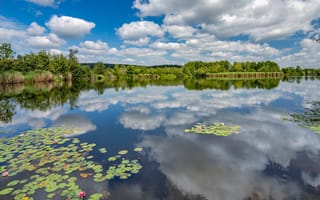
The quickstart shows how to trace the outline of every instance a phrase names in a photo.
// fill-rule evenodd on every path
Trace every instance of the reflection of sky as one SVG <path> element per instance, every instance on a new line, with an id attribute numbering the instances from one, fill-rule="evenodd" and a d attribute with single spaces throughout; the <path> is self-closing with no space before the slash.
<path id="1" fill-rule="evenodd" d="M 94 131 L 96 128 L 96 126 L 90 121 L 84 117 L 80 115 L 70 114 L 66 115 L 63 115 L 61 116 L 52 123 L 52 127 L 63 127 L 73 129 L 75 129 L 75 133 L 73 134 L 69 134 L 66 136 L 73 136 L 80 135 L 86 133 L 90 131 Z"/>
<path id="2" fill-rule="evenodd" d="M 208 199 L 242 199 L 249 196 L 254 192 L 258 191 L 261 196 L 265 198 L 272 194 L 274 199 L 283 199 L 291 195 L 296 196 L 299 194 L 300 190 L 297 182 L 286 182 L 285 184 L 278 182 L 276 178 L 269 177 L 263 174 L 269 161 L 280 164 L 284 167 L 289 167 L 291 159 L 295 159 L 297 152 L 306 151 L 316 156 L 320 148 L 320 137 L 291 123 L 281 121 L 279 114 L 264 110 L 259 109 L 248 115 L 243 115 L 235 113 L 218 113 L 213 119 L 218 117 L 222 121 L 241 125 L 241 134 L 222 138 L 211 136 L 183 135 L 183 127 L 170 128 L 166 127 L 167 137 L 145 136 L 140 145 L 150 149 L 150 156 L 160 164 L 160 169 L 168 178 L 174 184 L 183 191 L 188 193 L 204 195 Z M 318 184 L 319 179 L 311 179 L 310 176 L 304 176 L 304 180 L 311 185 Z"/>
<path id="3" fill-rule="evenodd" d="M 159 168 L 175 187 L 185 193 L 198 194 L 208 199 L 230 200 L 241 199 L 255 194 L 262 198 L 269 198 L 269 194 L 275 199 L 283 199 L 298 196 L 302 189 L 300 182 L 315 187 L 320 185 L 320 173 L 305 166 L 300 175 L 294 180 L 279 181 L 277 176 L 267 176 L 266 169 L 271 162 L 280 165 L 285 171 L 292 166 L 292 162 L 297 160 L 298 152 L 305 152 L 309 160 L 319 163 L 320 137 L 308 130 L 300 127 L 292 122 L 282 120 L 283 112 L 290 112 L 300 110 L 310 101 L 320 99 L 320 93 L 316 92 L 320 85 L 320 81 L 302 81 L 302 84 L 281 83 L 279 87 L 271 90 L 251 89 L 232 89 L 228 91 L 214 90 L 188 91 L 181 87 L 157 87 L 137 88 L 116 92 L 112 89 L 106 89 L 103 94 L 99 96 L 93 91 L 82 92 L 78 102 L 79 110 L 86 118 L 69 113 L 64 107 L 51 109 L 45 112 L 19 109 L 11 124 L 7 125 L 0 124 L 0 126 L 9 126 L 27 124 L 33 128 L 47 126 L 47 121 L 51 121 L 55 124 L 66 124 L 79 127 L 85 132 L 96 130 L 96 127 L 86 113 L 107 112 L 114 105 L 121 107 L 120 116 L 114 119 L 124 128 L 141 131 L 164 130 L 165 134 L 159 135 L 144 134 L 139 145 L 145 147 L 150 150 L 149 155 L 151 160 L 155 160 L 159 164 Z M 190 128 L 195 122 L 202 122 L 211 123 L 216 121 L 223 122 L 227 124 L 237 124 L 241 126 L 241 134 L 227 137 L 203 136 L 183 133 L 185 128 Z M 130 191 L 136 195 L 138 200 L 144 194 L 139 186 L 130 186 Z"/>
<path id="4" fill-rule="evenodd" d="M 166 137 L 150 135 L 145 135 L 140 145 L 150 149 L 150 158 L 160 163 L 160 169 L 174 185 L 184 192 L 201 195 L 209 199 L 242 199 L 256 194 L 262 198 L 266 198 L 270 195 L 275 199 L 283 199 L 299 196 L 302 189 L 299 184 L 299 180 L 283 182 L 279 181 L 277 177 L 270 177 L 265 174 L 266 167 L 271 163 L 277 163 L 284 169 L 289 168 L 291 161 L 295 159 L 298 152 L 307 152 L 311 155 L 318 155 L 320 148 L 320 137 L 308 130 L 302 128 L 293 123 L 282 120 L 283 111 L 279 109 L 279 102 L 287 102 L 286 111 L 296 110 L 295 106 L 303 106 L 309 101 L 319 99 L 320 94 L 310 90 L 310 84 L 320 85 L 320 82 L 304 82 L 300 85 L 284 83 L 278 88 L 271 90 L 241 90 L 217 91 L 213 90 L 197 91 L 174 90 L 168 98 L 161 101 L 155 98 L 154 102 L 142 103 L 138 108 L 133 104 L 131 109 L 127 109 L 122 115 L 120 122 L 127 128 L 144 130 L 150 119 L 155 119 L 148 130 L 152 128 L 165 127 Z M 184 135 L 183 130 L 198 121 L 203 121 L 207 122 L 220 121 L 230 124 L 239 124 L 241 128 L 241 134 L 225 138 L 219 138 L 212 136 Z M 301 179 L 304 183 L 315 187 L 319 185 L 320 175 L 312 177 L 309 172 L 303 172 Z M 248 108 L 249 112 L 242 113 L 241 108 Z M 148 110 L 148 112 L 140 112 L 136 110 Z M 150 94 L 156 91 L 150 90 Z M 158 116 L 162 120 L 156 120 Z"/>
<path id="5" fill-rule="evenodd" d="M 37 109 L 33 110 L 29 110 L 21 108 L 18 106 L 16 109 L 17 111 L 13 118 L 11 122 L 6 124 L 0 121 L 0 127 L 7 129 L 13 129 L 17 130 L 23 126 L 27 128 L 28 129 L 33 129 L 46 127 L 48 125 L 48 121 L 56 120 L 60 116 L 67 112 L 67 110 L 63 107 L 54 107 L 45 111 L 42 111 Z"/>

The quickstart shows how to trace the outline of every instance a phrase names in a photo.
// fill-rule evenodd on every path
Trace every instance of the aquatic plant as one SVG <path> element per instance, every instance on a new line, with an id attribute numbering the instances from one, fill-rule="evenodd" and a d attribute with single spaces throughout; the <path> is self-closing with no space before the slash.
<path id="1" fill-rule="evenodd" d="M 34 194 L 41 189 L 46 192 L 46 199 L 58 198 L 61 199 L 76 199 L 78 193 L 82 190 L 77 183 L 78 179 L 85 179 L 92 175 L 94 181 L 101 182 L 115 178 L 125 179 L 139 172 L 142 167 L 137 160 L 128 160 L 124 158 L 120 162 L 116 162 L 119 157 L 128 153 L 128 150 L 121 150 L 121 155 L 117 155 L 113 161 L 111 170 L 105 166 L 96 163 L 90 160 L 94 156 L 88 155 L 96 145 L 83 142 L 76 138 L 69 138 L 67 134 L 73 134 L 75 130 L 61 128 L 50 128 L 31 130 L 14 137 L 0 139 L 0 174 L 8 179 L 7 188 L 0 189 L 0 200 L 3 195 L 7 196 L 9 195 L 13 197 L 9 199 L 19 200 L 27 198 L 31 200 Z M 89 194 L 89 199 L 99 199 L 103 194 Z M 28 174 L 28 178 L 23 180 L 15 179 L 17 175 L 25 175 Z M 108 152 L 104 147 L 98 150 L 102 153 Z"/>
<path id="2" fill-rule="evenodd" d="M 134 148 L 134 151 L 137 152 L 142 152 L 143 150 L 143 148 L 139 147 Z"/>
<path id="3" fill-rule="evenodd" d="M 101 148 L 99 149 L 100 153 L 107 153 L 107 152 L 106 148 Z"/>
<path id="4" fill-rule="evenodd" d="M 128 150 L 122 150 L 117 153 L 120 155 L 124 155 L 128 153 Z"/>
<path id="5" fill-rule="evenodd" d="M 223 123 L 220 123 L 216 122 L 209 126 L 199 123 L 195 124 L 191 129 L 185 129 L 185 133 L 193 133 L 209 135 L 224 136 L 228 136 L 232 134 L 232 133 L 239 134 L 240 132 L 239 133 L 240 126 L 228 126 Z"/>
<path id="6" fill-rule="evenodd" d="M 304 112 L 302 113 L 290 113 L 286 115 L 283 115 L 282 118 L 284 120 L 291 121 L 296 123 L 300 126 L 308 129 L 316 133 L 320 134 L 320 101 L 316 101 L 312 102 L 309 102 L 307 108 L 304 108 Z"/>

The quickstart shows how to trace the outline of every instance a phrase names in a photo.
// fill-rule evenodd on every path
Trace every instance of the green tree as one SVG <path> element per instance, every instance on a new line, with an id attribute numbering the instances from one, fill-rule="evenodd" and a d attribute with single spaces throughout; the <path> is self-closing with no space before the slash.
<path id="1" fill-rule="evenodd" d="M 95 64 L 92 70 L 93 72 L 93 74 L 98 75 L 104 75 L 106 67 L 105 69 L 105 66 L 103 62 L 99 62 Z"/>
<path id="2" fill-rule="evenodd" d="M 0 46 L 0 71 L 3 70 L 12 70 L 13 68 L 13 58 L 15 54 L 16 53 L 12 50 L 11 45 L 10 43 L 2 43 Z"/>

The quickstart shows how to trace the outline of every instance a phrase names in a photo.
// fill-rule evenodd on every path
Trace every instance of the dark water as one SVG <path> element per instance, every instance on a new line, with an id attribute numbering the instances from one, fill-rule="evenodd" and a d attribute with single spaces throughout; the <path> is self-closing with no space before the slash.
<path id="1" fill-rule="evenodd" d="M 320 199 L 320 135 L 291 121 L 282 118 L 289 113 L 303 113 L 305 109 L 310 108 L 310 102 L 320 101 L 320 81 L 302 80 L 298 82 L 286 82 L 266 83 L 258 85 L 224 83 L 218 87 L 207 87 L 214 84 L 189 83 L 173 86 L 158 86 L 130 87 L 109 88 L 99 87 L 95 89 L 76 90 L 71 92 L 65 88 L 50 89 L 46 92 L 22 91 L 1 96 L 1 108 L 0 137 L 10 137 L 26 130 L 54 126 L 62 124 L 74 126 L 82 130 L 77 137 L 82 141 L 97 144 L 97 148 L 107 147 L 109 156 L 115 154 L 122 149 L 131 149 L 137 146 L 143 147 L 144 151 L 139 158 L 143 168 L 140 173 L 126 180 L 113 180 L 106 183 L 81 183 L 86 190 L 102 191 L 106 190 L 110 192 L 110 199 L 151 199 L 197 199 L 220 200 L 265 199 Z M 240 134 L 223 137 L 208 135 L 185 134 L 183 129 L 192 127 L 197 122 L 209 123 L 216 122 L 241 126 Z M 94 158 L 97 163 L 104 158 L 98 155 Z"/>

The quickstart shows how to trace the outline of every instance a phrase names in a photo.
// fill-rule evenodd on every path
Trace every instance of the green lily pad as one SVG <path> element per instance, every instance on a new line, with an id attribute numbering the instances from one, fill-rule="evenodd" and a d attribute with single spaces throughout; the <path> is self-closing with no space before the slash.
<path id="1" fill-rule="evenodd" d="M 142 152 L 143 150 L 143 148 L 137 147 L 133 149 L 135 150 L 133 151 L 138 152 Z"/>
<path id="2" fill-rule="evenodd" d="M 198 123 L 194 125 L 191 129 L 185 129 L 184 132 L 187 133 L 193 133 L 209 135 L 224 136 L 228 136 L 234 133 L 235 134 L 239 134 L 240 132 L 239 133 L 240 126 L 228 126 L 223 123 L 218 123 L 216 122 L 209 126 L 206 126 L 208 125 Z"/>
<path id="3" fill-rule="evenodd" d="M 6 189 L 0 190 L 0 195 L 6 195 L 11 193 L 14 189 L 15 188 L 4 188 Z"/>
<path id="4" fill-rule="evenodd" d="M 101 148 L 99 149 L 100 153 L 107 153 L 107 152 L 106 148 Z"/>
<path id="5" fill-rule="evenodd" d="M 12 181 L 6 185 L 9 187 L 11 187 L 16 185 L 19 184 L 19 180 L 13 180 L 15 181 Z"/>
<path id="6" fill-rule="evenodd" d="M 124 155 L 128 153 L 128 151 L 126 150 L 122 150 L 117 153 L 120 155 Z"/>
<path id="7" fill-rule="evenodd" d="M 97 193 L 90 195 L 88 200 L 100 200 L 103 196 L 103 194 Z"/>

